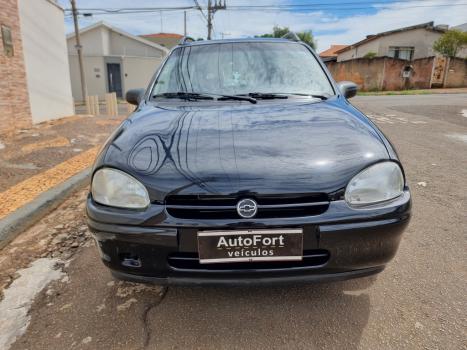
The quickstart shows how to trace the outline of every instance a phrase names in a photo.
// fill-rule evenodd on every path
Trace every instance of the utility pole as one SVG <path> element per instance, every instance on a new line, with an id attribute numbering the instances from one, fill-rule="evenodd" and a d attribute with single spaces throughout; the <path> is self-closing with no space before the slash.
<path id="1" fill-rule="evenodd" d="M 70 0 L 72 8 L 73 19 L 74 21 L 75 37 L 76 43 L 75 47 L 77 51 L 79 64 L 80 73 L 81 87 L 82 97 L 83 101 L 85 101 L 87 96 L 87 88 L 85 78 L 83 62 L 82 51 L 82 47 L 80 43 L 80 36 L 77 15 L 78 17 L 78 12 L 76 8 L 75 0 Z"/>
<path id="2" fill-rule="evenodd" d="M 212 1 L 208 0 L 208 7 L 207 12 L 208 10 L 207 18 L 207 22 L 208 34 L 207 39 L 211 41 L 212 27 L 212 23 L 213 17 L 215 12 L 219 10 L 225 10 L 226 8 L 226 0 L 222 3 L 222 0 L 217 1 L 217 0 L 214 1 L 214 5 L 212 5 Z"/>
<path id="3" fill-rule="evenodd" d="M 184 35 L 186 38 L 187 34 L 187 20 L 186 11 L 184 11 Z"/>
<path id="4" fill-rule="evenodd" d="M 161 33 L 163 33 L 163 23 L 162 10 L 160 10 L 160 19 Z"/>

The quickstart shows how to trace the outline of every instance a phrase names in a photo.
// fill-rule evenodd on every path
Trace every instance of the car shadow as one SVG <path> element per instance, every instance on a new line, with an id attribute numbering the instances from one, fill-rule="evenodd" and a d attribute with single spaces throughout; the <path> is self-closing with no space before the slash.
<path id="1" fill-rule="evenodd" d="M 370 308 L 370 299 L 365 289 L 375 282 L 376 277 L 368 277 L 356 280 L 322 284 L 299 285 L 283 287 L 197 287 L 193 288 L 183 287 L 169 287 L 165 299 L 155 308 L 150 311 L 147 319 L 151 345 L 160 347 L 185 348 L 305 348 L 310 349 L 333 348 L 358 349 L 362 333 L 368 321 Z"/>

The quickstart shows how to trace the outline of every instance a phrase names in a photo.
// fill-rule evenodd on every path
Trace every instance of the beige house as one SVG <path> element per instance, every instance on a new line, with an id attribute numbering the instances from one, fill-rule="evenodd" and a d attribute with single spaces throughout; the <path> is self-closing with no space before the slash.
<path id="1" fill-rule="evenodd" d="M 103 22 L 99 22 L 80 30 L 81 43 L 83 50 L 84 69 L 88 95 L 98 95 L 102 99 L 107 92 L 116 92 L 118 97 L 123 97 L 126 91 L 135 88 L 145 88 L 159 65 L 167 54 L 169 50 L 163 46 L 125 32 L 121 30 Z M 75 36 L 73 32 L 67 36 L 68 50 L 73 97 L 77 100 L 82 100 L 78 59 L 75 47 Z"/>
<path id="2" fill-rule="evenodd" d="M 433 44 L 449 27 L 444 25 L 434 26 L 434 21 L 421 24 L 380 33 L 373 35 L 369 35 L 364 39 L 347 47 L 337 51 L 337 61 L 344 61 L 352 59 L 364 57 L 367 53 L 375 53 L 377 57 L 385 56 L 409 60 L 426 57 L 435 56 L 436 54 L 433 49 Z"/>
<path id="3" fill-rule="evenodd" d="M 60 118 L 74 114 L 69 72 L 63 9 L 53 0 L 0 0 L 0 23 L 1 27 L 0 52 L 0 133 L 12 131 L 16 129 L 28 127 L 35 123 Z"/>

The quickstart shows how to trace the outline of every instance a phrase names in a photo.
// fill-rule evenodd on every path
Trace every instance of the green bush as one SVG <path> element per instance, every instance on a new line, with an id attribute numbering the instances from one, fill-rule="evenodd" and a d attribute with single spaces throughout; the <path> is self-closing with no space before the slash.
<path id="1" fill-rule="evenodd" d="M 436 52 L 449 57 L 455 57 L 460 50 L 463 46 L 467 46 L 467 32 L 463 32 L 459 30 L 448 30 L 434 43 L 433 48 Z"/>
<path id="2" fill-rule="evenodd" d="M 363 58 L 372 59 L 376 57 L 377 55 L 377 53 L 375 52 L 369 51 L 371 52 L 366 53 L 363 57 Z"/>

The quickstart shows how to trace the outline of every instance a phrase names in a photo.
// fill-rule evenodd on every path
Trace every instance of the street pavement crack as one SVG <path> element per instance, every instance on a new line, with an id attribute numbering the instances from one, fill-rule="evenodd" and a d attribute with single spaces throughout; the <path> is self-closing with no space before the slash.
<path id="1" fill-rule="evenodd" d="M 151 330 L 150 326 L 148 322 L 149 313 L 156 308 L 162 303 L 166 296 L 168 292 L 169 287 L 163 287 L 163 288 L 160 299 L 157 301 L 153 303 L 148 304 L 146 308 L 144 310 L 142 314 L 143 327 L 144 331 L 143 345 L 143 349 L 147 348 L 150 342 L 151 338 Z"/>

